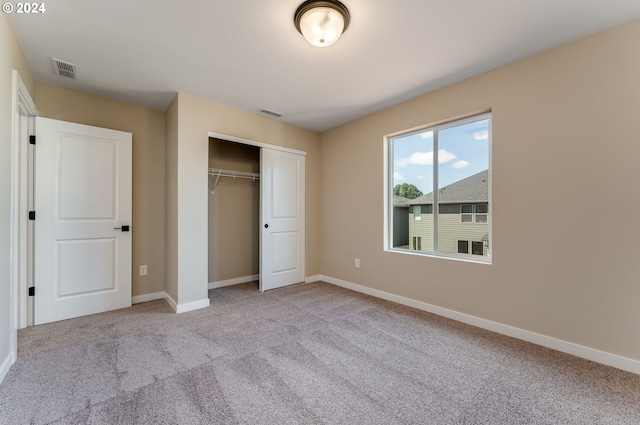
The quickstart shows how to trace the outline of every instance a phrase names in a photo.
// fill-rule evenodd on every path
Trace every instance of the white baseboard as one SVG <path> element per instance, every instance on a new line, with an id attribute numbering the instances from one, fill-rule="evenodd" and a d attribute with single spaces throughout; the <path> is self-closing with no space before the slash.
<path id="1" fill-rule="evenodd" d="M 217 281 L 208 283 L 208 289 L 214 289 L 244 283 L 251 282 L 259 280 L 259 275 L 253 275 L 219 281 Z"/>
<path id="2" fill-rule="evenodd" d="M 210 303 L 210 298 L 206 298 L 201 300 L 182 304 L 178 304 L 176 309 L 176 313 L 183 313 L 196 310 L 203 308 L 209 307 Z"/>
<path id="3" fill-rule="evenodd" d="M 159 299 L 165 299 L 171 308 L 177 313 L 183 313 L 207 307 L 211 304 L 209 298 L 197 301 L 181 304 L 177 304 L 173 298 L 167 293 L 163 291 L 155 293 L 142 295 L 134 297 L 137 302 L 142 302 L 154 300 Z M 134 303 L 133 298 L 132 299 L 132 303 Z"/>
<path id="4" fill-rule="evenodd" d="M 522 340 L 582 358 L 640 375 L 640 361 L 605 352 L 595 349 L 511 326 L 473 316 L 419 301 L 331 277 L 321 275 L 319 280 L 362 293 L 435 314 L 514 338 Z"/>
<path id="5" fill-rule="evenodd" d="M 167 299 L 167 294 L 163 291 L 162 291 L 154 293 L 146 294 L 135 296 L 132 297 L 132 304 L 137 304 L 145 302 L 157 300 L 162 299 Z"/>
<path id="6" fill-rule="evenodd" d="M 236 278 L 219 281 L 211 282 L 208 283 L 208 289 L 214 289 L 244 283 L 258 281 L 260 276 L 259 274 L 254 275 Z M 305 277 L 305 283 L 309 283 L 316 282 L 321 280 L 321 275 L 316 275 L 312 276 Z"/>
<path id="7" fill-rule="evenodd" d="M 177 313 L 178 307 L 177 303 L 173 299 L 169 294 L 165 292 L 165 299 L 171 308 Z"/>
<path id="8" fill-rule="evenodd" d="M 10 351 L 0 365 L 0 384 L 1 384 L 8 373 L 11 367 L 15 362 L 15 353 L 12 351 Z"/>

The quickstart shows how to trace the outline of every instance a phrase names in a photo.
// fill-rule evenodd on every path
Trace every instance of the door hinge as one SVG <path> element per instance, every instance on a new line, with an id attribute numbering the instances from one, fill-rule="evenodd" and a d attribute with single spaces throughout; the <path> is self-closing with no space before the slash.
<path id="1" fill-rule="evenodd" d="M 31 220 L 35 220 L 36 218 L 36 212 L 34 211 L 29 211 L 28 214 L 28 219 Z"/>
<path id="2" fill-rule="evenodd" d="M 29 138 L 29 143 L 32 145 L 36 145 L 36 136 L 34 135 L 30 135 Z"/>
<path id="3" fill-rule="evenodd" d="M 28 295 L 31 296 L 35 296 L 35 286 L 33 286 L 28 288 Z"/>

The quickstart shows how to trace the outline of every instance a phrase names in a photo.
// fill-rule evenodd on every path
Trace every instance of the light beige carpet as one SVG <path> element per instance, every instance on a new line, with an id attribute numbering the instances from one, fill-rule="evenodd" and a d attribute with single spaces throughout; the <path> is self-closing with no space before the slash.
<path id="1" fill-rule="evenodd" d="M 0 424 L 483 424 L 640 424 L 640 376 L 635 375 L 323 283 L 296 285 L 261 294 L 252 283 L 209 291 L 211 307 L 176 316 L 164 301 L 149 302 L 127 309 L 25 329 L 19 332 L 19 359 L 0 386 Z"/>

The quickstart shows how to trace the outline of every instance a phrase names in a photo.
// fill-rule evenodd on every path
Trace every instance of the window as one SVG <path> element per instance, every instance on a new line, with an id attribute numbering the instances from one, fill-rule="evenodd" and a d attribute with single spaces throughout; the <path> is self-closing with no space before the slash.
<path id="1" fill-rule="evenodd" d="M 477 223 L 486 224 L 488 219 L 488 204 L 478 204 L 474 205 L 468 204 L 461 204 L 460 207 L 460 221 L 463 223 Z"/>
<path id="2" fill-rule="evenodd" d="M 474 206 L 475 216 L 475 222 L 478 223 L 486 224 L 488 221 L 488 205 L 486 204 L 479 204 Z"/>
<path id="3" fill-rule="evenodd" d="M 460 206 L 461 218 L 461 222 L 464 223 L 469 223 L 473 222 L 473 205 L 465 204 L 464 204 Z"/>
<path id="4" fill-rule="evenodd" d="M 486 262 L 490 262 L 490 177 L 490 155 L 491 115 L 488 113 L 396 134 L 386 137 L 386 172 L 388 184 L 387 191 L 385 249 L 401 252 L 419 251 L 424 254 Z M 401 187 L 404 195 L 413 199 L 407 203 L 413 206 L 407 209 L 393 208 L 394 193 L 399 192 Z M 408 226 L 394 225 L 394 214 L 412 215 Z M 394 245 L 393 240 L 411 241 L 411 245 Z M 395 217 L 396 222 L 401 222 L 400 217 Z"/>
<path id="5" fill-rule="evenodd" d="M 458 253 L 463 253 L 468 254 L 469 250 L 469 242 L 465 240 L 458 240 Z"/>

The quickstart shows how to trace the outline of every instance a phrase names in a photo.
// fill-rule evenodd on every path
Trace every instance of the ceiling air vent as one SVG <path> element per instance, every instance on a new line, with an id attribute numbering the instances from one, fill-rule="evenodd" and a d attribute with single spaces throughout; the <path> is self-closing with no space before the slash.
<path id="1" fill-rule="evenodd" d="M 55 74 L 64 77 L 72 79 L 77 79 L 76 72 L 76 66 L 73 64 L 56 59 L 52 58 Z"/>
<path id="2" fill-rule="evenodd" d="M 280 113 L 265 109 L 260 109 L 259 112 L 264 114 L 279 118 L 280 117 L 282 117 L 282 113 L 281 115 Z"/>

